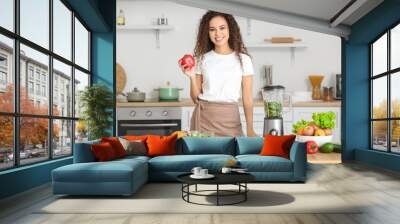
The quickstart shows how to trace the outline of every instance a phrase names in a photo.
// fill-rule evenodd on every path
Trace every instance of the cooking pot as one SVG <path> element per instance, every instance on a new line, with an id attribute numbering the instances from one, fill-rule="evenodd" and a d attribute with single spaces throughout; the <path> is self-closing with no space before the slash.
<path id="1" fill-rule="evenodd" d="M 159 100 L 162 101 L 178 101 L 179 99 L 179 91 L 184 90 L 181 88 L 176 88 L 170 87 L 170 82 L 167 82 L 167 86 L 165 87 L 161 87 L 153 90 L 158 91 L 159 91 Z"/>
<path id="2" fill-rule="evenodd" d="M 145 94 L 144 92 L 140 92 L 137 88 L 138 87 L 134 87 L 134 90 L 130 92 L 127 93 L 127 100 L 130 102 L 143 102 L 145 99 Z"/>

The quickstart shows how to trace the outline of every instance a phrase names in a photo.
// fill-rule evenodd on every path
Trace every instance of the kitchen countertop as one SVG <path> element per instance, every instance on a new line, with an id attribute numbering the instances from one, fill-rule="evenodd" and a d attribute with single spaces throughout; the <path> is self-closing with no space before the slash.
<path id="1" fill-rule="evenodd" d="M 183 99 L 177 102 L 160 102 L 156 100 L 147 100 L 144 102 L 117 102 L 117 107 L 121 108 L 126 107 L 188 107 L 195 106 L 191 99 Z M 297 102 L 293 103 L 292 107 L 341 107 L 341 102 L 340 100 L 330 101 L 327 102 L 319 100 L 314 100 L 316 101 L 311 101 Z M 254 106 L 257 107 L 263 107 L 264 105 L 262 100 L 254 100 Z M 240 105 L 242 105 L 241 102 Z"/>

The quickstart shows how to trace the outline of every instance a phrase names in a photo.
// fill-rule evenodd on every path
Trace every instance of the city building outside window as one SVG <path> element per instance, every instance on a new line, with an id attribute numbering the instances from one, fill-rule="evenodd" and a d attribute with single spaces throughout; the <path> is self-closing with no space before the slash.
<path id="1" fill-rule="evenodd" d="M 29 81 L 28 84 L 29 94 L 34 94 L 34 85 L 32 81 Z"/>

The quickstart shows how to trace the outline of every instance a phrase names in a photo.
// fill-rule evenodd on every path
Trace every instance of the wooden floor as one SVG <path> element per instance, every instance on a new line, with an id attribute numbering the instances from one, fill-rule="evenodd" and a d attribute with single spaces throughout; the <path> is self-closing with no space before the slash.
<path id="1" fill-rule="evenodd" d="M 53 200 L 49 186 L 42 187 L 0 203 L 0 223 L 26 223 L 30 224 L 71 223 L 78 223 L 91 224 L 95 223 L 114 224 L 158 224 L 177 224 L 181 223 L 202 224 L 218 224 L 222 223 L 233 224 L 242 223 L 251 224 L 270 223 L 300 223 L 304 224 L 323 223 L 360 223 L 396 224 L 400 223 L 400 175 L 356 163 L 345 163 L 341 164 L 310 164 L 307 183 L 316 183 L 335 193 L 349 203 L 355 202 L 362 202 L 366 205 L 361 209 L 361 213 L 351 214 L 150 214 L 38 214 L 32 213 L 38 208 Z M 324 203 L 319 200 L 314 203 Z"/>

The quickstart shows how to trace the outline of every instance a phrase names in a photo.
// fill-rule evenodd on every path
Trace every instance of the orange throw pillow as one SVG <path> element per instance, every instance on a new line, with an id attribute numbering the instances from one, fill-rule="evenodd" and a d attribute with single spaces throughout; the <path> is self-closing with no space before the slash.
<path id="1" fill-rule="evenodd" d="M 122 145 L 117 137 L 103 137 L 101 140 L 101 142 L 106 142 L 110 143 L 110 144 L 114 150 L 115 154 L 117 157 L 118 158 L 125 157 L 126 155 L 126 151 Z"/>
<path id="2" fill-rule="evenodd" d="M 177 135 L 173 134 L 169 136 L 162 136 L 150 135 L 148 136 L 146 141 L 148 149 L 148 156 L 155 157 L 153 156 L 170 155 L 175 155 L 176 153 L 176 145 Z"/>
<path id="3" fill-rule="evenodd" d="M 264 138 L 264 143 L 260 155 L 265 156 L 278 156 L 283 157 L 289 159 L 290 149 L 294 141 L 295 141 L 296 135 L 279 136 L 269 135 L 265 135 Z"/>
<path id="4" fill-rule="evenodd" d="M 111 144 L 107 142 L 103 142 L 98 144 L 93 144 L 91 145 L 91 149 L 97 161 L 103 162 L 104 161 L 109 161 L 117 158 L 117 157 L 113 148 Z"/>

